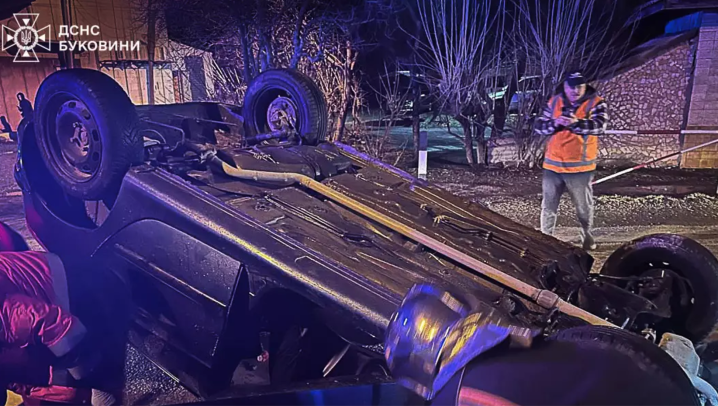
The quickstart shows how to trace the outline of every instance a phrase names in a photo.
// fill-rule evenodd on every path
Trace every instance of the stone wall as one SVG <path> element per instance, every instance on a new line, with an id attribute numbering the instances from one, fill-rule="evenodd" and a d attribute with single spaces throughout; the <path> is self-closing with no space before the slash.
<path id="1" fill-rule="evenodd" d="M 610 118 L 609 129 L 624 130 L 680 130 L 683 123 L 686 104 L 686 95 L 692 68 L 692 43 L 686 42 L 637 67 L 596 85 L 599 91 L 605 98 L 609 106 Z"/>
<path id="2" fill-rule="evenodd" d="M 702 20 L 698 40 L 693 85 L 687 125 L 687 129 L 706 130 L 718 130 L 718 14 L 704 14 Z M 685 168 L 718 168 L 718 145 L 713 145 L 685 154 L 680 165 Z M 684 147 L 689 148 L 715 139 L 717 135 L 705 134 L 686 134 L 684 140 Z"/>
<path id="3" fill-rule="evenodd" d="M 681 148 L 680 136 L 678 134 L 668 135 L 663 134 L 645 135 L 606 134 L 599 139 L 599 165 L 603 167 L 627 167 L 648 161 L 654 158 L 664 156 L 677 151 Z M 508 164 L 515 163 L 518 159 L 517 149 L 512 138 L 505 138 L 492 141 L 489 150 L 489 163 L 495 164 L 500 163 Z M 679 165 L 680 157 L 673 158 L 653 164 L 659 167 L 675 167 Z"/>
<path id="4" fill-rule="evenodd" d="M 682 130 L 687 102 L 687 91 L 691 75 L 695 43 L 694 39 L 680 44 L 641 65 L 594 85 L 605 98 L 609 108 L 609 130 Z M 607 134 L 600 139 L 599 166 L 629 166 L 644 162 L 679 150 L 681 145 L 679 134 L 667 135 L 663 134 L 631 135 Z M 511 163 L 517 159 L 516 147 L 511 139 L 495 141 L 489 155 L 491 163 Z M 658 166 L 671 167 L 679 165 L 680 157 L 655 164 Z M 718 120 L 718 111 L 714 115 Z"/>
<path id="5" fill-rule="evenodd" d="M 693 82 L 693 88 L 688 122 L 689 126 L 718 126 L 718 16 L 713 25 L 711 20 L 704 17 L 704 25 L 700 30 L 696 57 L 695 78 Z"/>
<path id="6" fill-rule="evenodd" d="M 687 41 L 637 67 L 597 84 L 599 91 L 607 100 L 610 116 L 609 129 L 622 130 L 681 130 L 683 126 L 687 101 L 687 95 L 692 69 L 695 41 Z M 625 166 L 642 162 L 678 151 L 681 145 L 679 135 L 644 134 L 638 135 L 618 135 L 608 134 L 601 139 L 599 158 L 603 166 Z M 658 162 L 656 166 L 677 166 L 680 162 L 680 156 L 666 161 Z"/>
<path id="7" fill-rule="evenodd" d="M 615 134 L 606 134 L 599 139 L 599 165 L 606 167 L 626 167 L 645 162 L 680 150 L 680 136 L 676 134 L 667 135 L 663 134 L 643 134 L 637 135 Z M 666 167 L 675 167 L 679 165 L 679 157 L 677 156 L 668 160 L 658 162 L 653 166 Z"/>
<path id="8" fill-rule="evenodd" d="M 502 138 L 500 139 L 491 140 L 489 144 L 488 161 L 493 164 L 500 163 L 508 164 L 509 163 L 514 163 L 518 161 L 518 152 L 514 140 L 511 138 Z"/>

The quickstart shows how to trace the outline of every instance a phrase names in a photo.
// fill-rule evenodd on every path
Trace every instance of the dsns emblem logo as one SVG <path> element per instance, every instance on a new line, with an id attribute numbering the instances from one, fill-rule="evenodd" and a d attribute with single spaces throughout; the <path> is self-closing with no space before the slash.
<path id="1" fill-rule="evenodd" d="M 2 27 L 2 50 L 6 51 L 16 46 L 17 50 L 15 55 L 14 62 L 38 62 L 39 60 L 34 48 L 38 47 L 50 52 L 50 25 L 38 30 L 35 26 L 39 15 L 27 13 L 25 14 L 14 14 L 14 18 L 18 26 L 16 30 L 4 25 Z"/>

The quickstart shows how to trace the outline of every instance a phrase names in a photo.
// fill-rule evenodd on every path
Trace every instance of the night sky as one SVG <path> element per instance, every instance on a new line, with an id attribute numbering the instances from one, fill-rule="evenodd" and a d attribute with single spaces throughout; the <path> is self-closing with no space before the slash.
<path id="1" fill-rule="evenodd" d="M 169 33 L 173 39 L 195 46 L 203 47 L 191 39 L 182 35 L 186 32 L 196 32 L 202 30 L 209 34 L 234 28 L 228 25 L 231 18 L 252 18 L 252 1 L 244 0 L 208 0 L 201 2 L 193 2 L 194 6 L 202 9 L 177 8 L 166 13 Z M 407 45 L 408 37 L 398 26 L 411 27 L 411 21 L 408 13 L 397 12 L 391 21 L 374 24 L 370 23 L 361 27 L 361 35 L 369 46 L 365 46 L 359 62 L 361 70 L 370 75 L 383 68 L 383 61 L 409 57 L 411 51 Z M 648 18 L 636 26 L 634 30 L 625 30 L 623 38 L 634 46 L 661 35 L 667 22 L 673 19 L 690 13 L 692 11 L 664 11 Z M 637 6 L 646 2 L 646 0 L 619 0 L 617 6 L 611 32 L 618 32 L 627 19 L 632 15 Z M 336 0 L 331 2 L 338 7 L 350 1 L 354 3 L 362 0 Z M 598 0 L 596 4 L 610 4 L 610 0 Z M 547 2 L 538 2 L 545 5 Z"/>

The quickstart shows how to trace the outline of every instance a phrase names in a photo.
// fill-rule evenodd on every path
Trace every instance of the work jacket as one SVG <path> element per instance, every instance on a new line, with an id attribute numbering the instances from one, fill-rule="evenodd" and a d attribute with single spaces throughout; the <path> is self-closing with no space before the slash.
<path id="1" fill-rule="evenodd" d="M 607 107 L 604 99 L 598 95 L 595 89 L 589 86 L 584 96 L 574 104 L 570 103 L 562 91 L 552 97 L 544 109 L 542 116 L 537 119 L 537 132 L 541 135 L 551 135 L 546 147 L 543 168 L 558 173 L 578 173 L 595 171 L 598 154 L 598 135 L 602 135 L 605 131 L 608 119 Z M 561 116 L 569 116 L 572 112 L 579 121 L 570 126 L 558 128 L 554 126 L 553 120 Z"/>

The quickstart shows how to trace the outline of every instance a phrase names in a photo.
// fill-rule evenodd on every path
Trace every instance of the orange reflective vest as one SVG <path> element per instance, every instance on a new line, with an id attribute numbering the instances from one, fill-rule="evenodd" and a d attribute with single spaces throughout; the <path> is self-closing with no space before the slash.
<path id="1" fill-rule="evenodd" d="M 576 173 L 592 171 L 596 169 L 596 162 L 598 154 L 598 137 L 594 135 L 579 135 L 566 128 L 554 133 L 547 143 L 543 168 L 559 173 Z M 577 119 L 588 119 L 591 111 L 602 99 L 596 95 L 583 102 L 574 113 Z M 561 116 L 564 105 L 564 98 L 560 95 L 555 95 L 548 101 L 552 111 L 552 118 L 557 118 Z"/>

